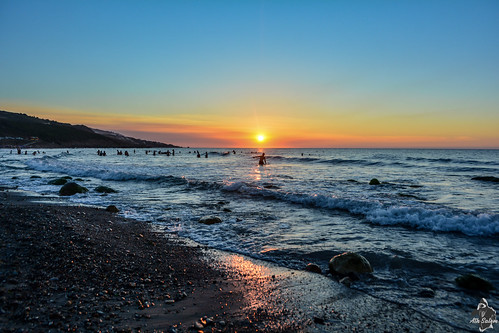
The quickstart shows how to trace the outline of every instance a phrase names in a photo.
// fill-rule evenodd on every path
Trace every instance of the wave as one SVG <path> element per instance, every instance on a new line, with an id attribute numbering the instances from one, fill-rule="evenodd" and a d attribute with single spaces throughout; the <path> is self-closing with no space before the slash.
<path id="1" fill-rule="evenodd" d="M 468 211 L 446 208 L 437 208 L 422 204 L 412 207 L 395 204 L 389 204 L 376 202 L 365 199 L 356 199 L 342 198 L 317 194 L 289 193 L 254 186 L 244 182 L 235 182 L 225 185 L 222 189 L 229 192 L 236 192 L 308 206 L 344 211 L 354 215 L 362 216 L 368 222 L 378 225 L 399 225 L 413 228 L 438 232 L 458 232 L 470 236 L 493 236 L 499 234 L 499 214 L 490 214 L 473 211 Z"/>
<path id="2" fill-rule="evenodd" d="M 146 181 L 162 183 L 179 184 L 177 185 L 187 184 L 188 182 L 185 178 L 168 175 L 159 175 L 151 172 L 150 168 L 135 168 L 132 173 L 129 166 L 117 167 L 113 169 L 109 169 L 109 165 L 89 164 L 83 164 L 80 162 L 61 162 L 55 157 L 46 156 L 39 159 L 28 161 L 27 165 L 31 168 L 38 171 L 72 175 L 76 177 L 90 177 L 103 180 L 120 181 L 128 181 L 132 180 L 139 181 Z"/>
<path id="3" fill-rule="evenodd" d="M 381 161 L 371 160 L 347 159 L 334 158 L 332 159 L 327 159 L 311 157 L 286 157 L 277 155 L 275 156 L 268 156 L 267 158 L 270 160 L 279 160 L 291 162 L 306 163 L 316 163 L 338 165 L 351 165 L 372 166 L 379 166 L 387 164 Z M 395 164 L 400 164 L 399 162 L 395 162 Z"/>
<path id="4" fill-rule="evenodd" d="M 407 162 L 408 161 L 418 161 L 436 163 L 450 163 L 461 164 L 478 165 L 482 165 L 499 166 L 499 163 L 495 161 L 491 161 L 469 160 L 471 159 L 465 160 L 446 158 L 434 158 L 412 157 L 406 157 Z"/>
<path id="5" fill-rule="evenodd" d="M 370 223 L 378 225 L 401 225 L 413 228 L 441 232 L 457 232 L 471 236 L 491 236 L 499 234 L 499 214 L 490 214 L 478 212 L 438 207 L 416 201 L 404 202 L 395 200 L 390 203 L 383 203 L 369 199 L 359 198 L 338 197 L 322 194 L 292 193 L 284 191 L 270 183 L 266 183 L 262 185 L 251 182 L 240 182 L 221 183 L 210 180 L 187 179 L 179 176 L 161 175 L 166 170 L 147 167 L 132 168 L 128 165 L 116 165 L 112 167 L 103 164 L 62 161 L 57 157 L 44 156 L 44 157 L 27 161 L 28 167 L 38 171 L 69 175 L 79 177 L 90 177 L 103 180 L 124 181 L 144 181 L 184 186 L 199 190 L 221 190 L 226 192 L 241 193 L 250 196 L 276 200 L 313 207 L 345 211 L 347 213 L 360 216 Z"/>

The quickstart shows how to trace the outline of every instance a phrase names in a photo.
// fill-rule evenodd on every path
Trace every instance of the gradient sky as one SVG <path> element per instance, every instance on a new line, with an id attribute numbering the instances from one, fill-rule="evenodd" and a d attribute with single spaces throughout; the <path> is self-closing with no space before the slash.
<path id="1" fill-rule="evenodd" d="M 499 1 L 461 0 L 405 1 L 151 1 L 48 1 L 0 0 L 0 109 L 115 131 L 128 135 L 190 147 L 255 147 L 257 133 L 266 134 L 266 147 L 452 147 L 499 148 Z"/>

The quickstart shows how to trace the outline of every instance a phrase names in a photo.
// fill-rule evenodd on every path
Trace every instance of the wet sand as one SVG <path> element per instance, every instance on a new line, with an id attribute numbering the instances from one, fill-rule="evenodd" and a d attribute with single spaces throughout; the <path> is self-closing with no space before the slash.
<path id="1" fill-rule="evenodd" d="M 408 307 L 378 299 L 343 286 L 330 277 L 303 271 L 291 270 L 240 255 L 213 250 L 174 235 L 161 232 L 153 224 L 123 218 L 101 208 L 68 206 L 52 203 L 39 203 L 40 198 L 3 188 L 0 192 L 0 332 L 107 331 L 112 332 L 175 332 L 192 331 L 215 332 L 324 332 L 349 331 L 373 332 L 396 331 L 419 332 L 442 331 L 460 331 L 455 327 L 433 319 Z"/>

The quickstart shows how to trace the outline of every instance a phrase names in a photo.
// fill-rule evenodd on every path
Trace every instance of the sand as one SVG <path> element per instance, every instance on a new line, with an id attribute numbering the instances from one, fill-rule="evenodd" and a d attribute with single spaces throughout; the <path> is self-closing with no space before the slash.
<path id="1" fill-rule="evenodd" d="M 326 332 L 349 331 L 372 332 L 432 332 L 459 331 L 458 328 L 397 303 L 378 299 L 345 286 L 326 275 L 288 269 L 240 255 L 210 249 L 172 234 L 162 232 L 152 223 L 130 220 L 96 207 L 66 206 L 54 203 L 40 202 L 40 198 L 19 191 L 3 188 L 0 192 L 0 332 L 57 332 L 61 331 L 118 332 L 257 332 Z"/>

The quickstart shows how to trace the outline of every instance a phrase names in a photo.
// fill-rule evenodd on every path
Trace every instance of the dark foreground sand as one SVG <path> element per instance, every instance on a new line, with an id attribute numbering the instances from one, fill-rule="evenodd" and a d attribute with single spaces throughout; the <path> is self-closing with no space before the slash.
<path id="1" fill-rule="evenodd" d="M 328 277 L 312 273 L 291 270 L 242 256 L 208 249 L 173 235 L 157 231 L 152 224 L 125 219 L 101 209 L 86 207 L 72 207 L 37 202 L 33 198 L 18 192 L 2 189 L 0 193 L 0 332 L 57 332 L 61 331 L 118 332 L 257 332 L 325 332 L 348 331 L 377 332 L 455 332 L 459 329 L 398 304 L 380 300 L 347 288 Z"/>

